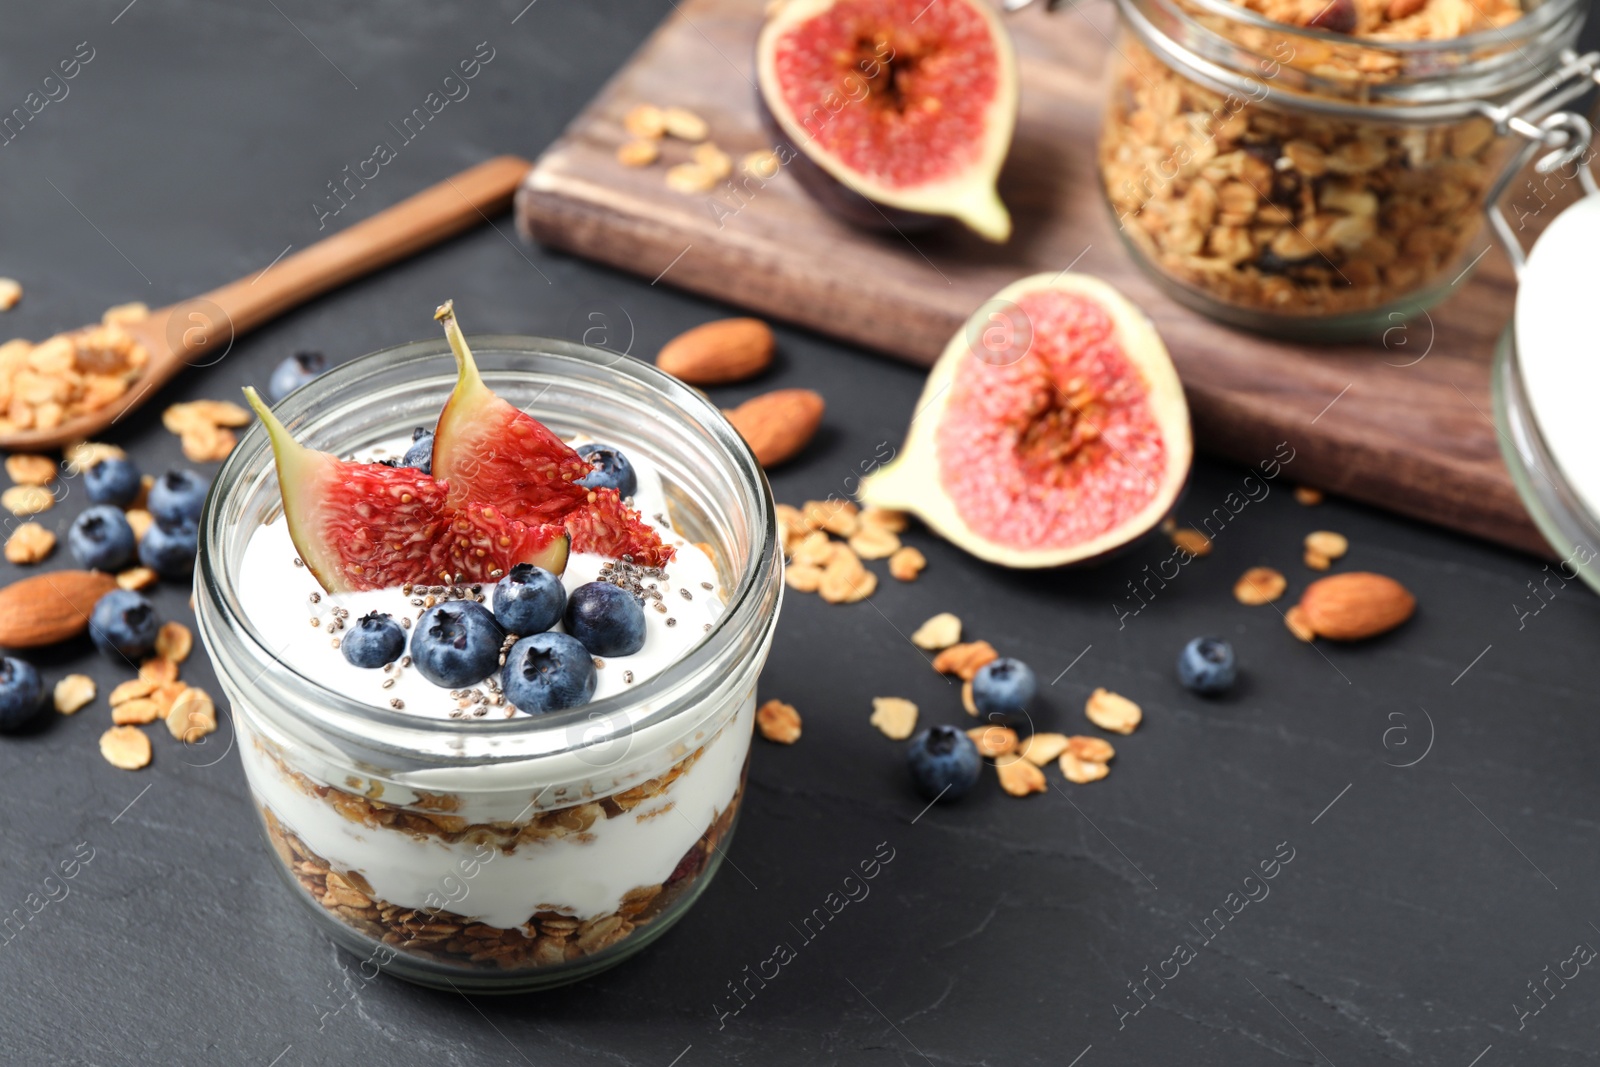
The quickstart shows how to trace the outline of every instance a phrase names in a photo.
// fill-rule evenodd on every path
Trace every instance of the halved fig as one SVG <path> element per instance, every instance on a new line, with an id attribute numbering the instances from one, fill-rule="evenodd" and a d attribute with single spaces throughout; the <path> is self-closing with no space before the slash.
<path id="1" fill-rule="evenodd" d="M 1016 65 L 1008 33 L 986 0 L 787 0 L 772 13 L 757 39 L 757 80 L 767 119 L 780 138 L 780 157 L 811 196 L 849 221 L 874 228 L 915 227 L 948 218 L 956 218 L 985 239 L 1003 243 L 1011 234 L 1011 220 L 994 187 L 1010 146 L 1017 114 Z"/>
<path id="2" fill-rule="evenodd" d="M 1012 284 L 986 303 L 951 341 L 928 377 L 904 449 L 895 461 L 864 479 L 859 496 L 865 504 L 912 511 L 942 536 L 981 559 L 1016 568 L 1053 567 L 1097 558 L 1141 537 L 1169 513 L 1185 483 L 1192 457 L 1189 417 L 1181 385 L 1160 336 L 1145 315 L 1112 287 L 1088 276 L 1039 274 Z"/>
<path id="3" fill-rule="evenodd" d="M 347 461 L 299 444 L 252 388 L 245 388 L 246 397 L 267 430 L 272 445 L 288 530 L 299 556 L 326 591 L 335 593 L 416 583 L 493 582 L 517 563 L 531 563 L 558 574 L 564 571 L 569 551 L 569 535 L 561 524 L 530 524 L 509 518 L 492 504 L 468 501 L 458 508 L 451 505 L 447 486 L 417 469 Z"/>
<path id="4" fill-rule="evenodd" d="M 662 543 L 658 534 L 641 520 L 638 512 L 623 505 L 617 490 L 612 488 L 601 488 L 593 491 L 591 501 L 567 514 L 562 520 L 571 538 L 573 550 L 627 560 L 645 566 L 661 566 L 670 561 L 675 549 Z"/>
<path id="5" fill-rule="evenodd" d="M 592 466 L 544 425 L 492 392 L 483 381 L 454 314 L 452 301 L 448 301 L 437 309 L 435 319 L 442 321 L 458 366 L 458 381 L 439 418 L 433 440 L 432 475 L 448 485 L 451 505 L 459 506 L 469 499 L 491 502 L 510 518 L 542 523 L 555 521 L 588 500 L 589 490 L 575 483 L 592 472 Z"/>

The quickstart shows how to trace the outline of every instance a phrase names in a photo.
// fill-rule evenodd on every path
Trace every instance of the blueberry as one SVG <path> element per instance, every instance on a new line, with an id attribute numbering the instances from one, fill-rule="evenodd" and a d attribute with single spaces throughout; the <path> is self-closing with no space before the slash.
<path id="1" fill-rule="evenodd" d="M 100 504 L 89 507 L 76 518 L 67 534 L 68 547 L 76 560 L 85 568 L 106 571 L 118 571 L 127 566 L 135 556 L 135 540 L 132 528 L 121 510 L 109 504 Z"/>
<path id="2" fill-rule="evenodd" d="M 633 594 L 609 583 L 592 582 L 578 587 L 570 594 L 564 619 L 565 629 L 592 653 L 599 656 L 620 656 L 635 653 L 643 646 L 645 638 L 645 620 L 643 608 Z"/>
<path id="3" fill-rule="evenodd" d="M 14 731 L 28 724 L 41 709 L 43 689 L 39 674 L 33 666 L 25 661 L 10 657 L 0 658 L 0 731 Z"/>
<path id="4" fill-rule="evenodd" d="M 954 800 L 966 794 L 979 779 L 982 763 L 977 748 L 970 738 L 957 727 L 938 725 L 922 731 L 912 738 L 908 752 L 908 764 L 914 787 L 929 802 L 935 799 Z"/>
<path id="5" fill-rule="evenodd" d="M 632 497 L 637 491 L 637 475 L 631 463 L 622 452 L 613 446 L 602 444 L 583 444 L 576 449 L 580 455 L 594 465 L 595 470 L 577 483 L 591 489 L 608 487 L 616 489 L 622 498 Z"/>
<path id="6" fill-rule="evenodd" d="M 414 436 L 414 440 L 401 461 L 401 466 L 414 468 L 431 475 L 431 463 L 434 437 L 431 432 L 419 429 Z"/>
<path id="7" fill-rule="evenodd" d="M 137 663 L 153 651 L 160 623 L 155 607 L 148 599 L 136 592 L 118 589 L 107 593 L 96 602 L 91 614 L 89 629 L 93 642 L 103 653 Z"/>
<path id="8" fill-rule="evenodd" d="M 398 660 L 404 652 L 406 640 L 403 628 L 387 613 L 371 612 L 364 616 L 341 637 L 340 650 L 347 661 L 358 668 L 375 669 Z"/>
<path id="9" fill-rule="evenodd" d="M 543 632 L 520 640 L 511 649 L 502 672 L 502 689 L 510 703 L 525 713 L 540 714 L 580 706 L 592 698 L 597 682 L 597 672 L 590 652 L 576 639 L 561 632 Z"/>
<path id="10" fill-rule="evenodd" d="M 148 529 L 138 546 L 138 559 L 141 564 L 154 570 L 164 578 L 185 579 L 192 575 L 197 549 L 198 532 L 194 524 L 186 522 L 173 526 L 158 521 Z"/>
<path id="11" fill-rule="evenodd" d="M 88 497 L 94 503 L 127 506 L 138 496 L 141 486 L 141 472 L 131 460 L 121 457 L 109 457 L 98 462 L 84 472 L 84 481 Z"/>
<path id="12" fill-rule="evenodd" d="M 157 521 L 174 527 L 185 523 L 198 524 L 208 487 L 207 480 L 189 470 L 172 470 L 155 479 L 149 492 L 147 508 Z"/>
<path id="13" fill-rule="evenodd" d="M 524 636 L 545 632 L 560 621 L 566 606 L 566 594 L 559 578 L 548 570 L 529 564 L 521 563 L 513 566 L 509 573 L 498 582 L 493 591 L 493 612 L 498 622 L 509 632 Z"/>
<path id="14" fill-rule="evenodd" d="M 1184 646 L 1177 660 L 1177 673 L 1182 684 L 1193 692 L 1208 696 L 1221 694 L 1231 688 L 1236 679 L 1237 672 L 1234 650 L 1228 642 L 1217 638 L 1199 637 L 1190 641 Z"/>
<path id="15" fill-rule="evenodd" d="M 487 609 L 474 601 L 445 601 L 426 610 L 418 619 L 411 643 L 411 654 L 418 671 L 434 685 L 454 689 L 474 685 L 490 675 L 499 665 L 499 652 L 504 639 L 504 632 Z"/>
<path id="16" fill-rule="evenodd" d="M 267 391 L 272 402 L 276 403 L 326 370 L 328 361 L 321 352 L 301 351 L 287 358 L 277 365 L 270 377 Z"/>
<path id="17" fill-rule="evenodd" d="M 1034 673 L 1025 663 L 1010 657 L 1002 657 L 985 664 L 972 679 L 972 697 L 974 705 L 983 717 L 996 716 L 1004 718 L 1022 715 L 1037 695 L 1037 685 Z"/>

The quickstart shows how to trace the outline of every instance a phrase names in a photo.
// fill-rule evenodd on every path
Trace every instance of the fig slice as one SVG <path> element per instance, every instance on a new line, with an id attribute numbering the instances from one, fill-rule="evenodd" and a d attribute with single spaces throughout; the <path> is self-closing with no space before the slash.
<path id="1" fill-rule="evenodd" d="M 893 462 L 864 478 L 858 497 L 865 504 L 914 512 L 942 536 L 979 558 L 1014 568 L 1054 567 L 1099 558 L 1142 536 L 1171 511 L 1186 481 L 1193 455 L 1189 419 L 1182 387 L 1161 338 L 1145 315 L 1108 284 L 1087 276 L 1063 273 L 1027 277 L 1000 291 L 953 337 L 927 379 L 903 450 Z"/>
<path id="2" fill-rule="evenodd" d="M 757 38 L 757 81 L 766 119 L 780 139 L 779 156 L 809 195 L 850 222 L 878 229 L 919 228 L 954 217 L 989 242 L 1006 242 L 1013 224 L 994 186 L 1014 134 L 1018 97 L 1016 63 L 1008 33 L 986 0 L 788 0 L 771 14 Z"/>
<path id="3" fill-rule="evenodd" d="M 531 563 L 560 575 L 565 569 L 571 539 L 561 524 L 528 524 L 508 517 L 492 504 L 467 501 L 459 508 L 451 506 L 447 486 L 417 469 L 343 460 L 299 444 L 252 387 L 244 394 L 264 425 L 272 445 L 288 530 L 301 560 L 327 592 L 335 593 L 419 583 L 493 582 L 517 563 Z"/>
<path id="4" fill-rule="evenodd" d="M 575 483 L 591 473 L 592 466 L 543 424 L 492 392 L 483 381 L 454 313 L 452 301 L 446 301 L 434 314 L 442 323 L 458 364 L 458 381 L 437 422 L 433 442 L 432 475 L 449 486 L 449 503 L 459 508 L 467 499 L 491 502 L 509 518 L 541 523 L 554 522 L 589 499 L 589 490 Z"/>
<path id="5" fill-rule="evenodd" d="M 573 550 L 626 560 L 644 566 L 663 566 L 672 559 L 675 550 L 661 541 L 657 532 L 642 521 L 638 512 L 623 505 L 616 488 L 601 488 L 593 491 L 591 501 L 567 514 L 562 521 L 570 535 Z"/>

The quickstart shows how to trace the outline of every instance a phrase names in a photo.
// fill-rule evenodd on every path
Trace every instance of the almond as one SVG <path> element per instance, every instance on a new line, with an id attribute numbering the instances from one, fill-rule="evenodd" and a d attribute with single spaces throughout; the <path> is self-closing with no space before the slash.
<path id="1" fill-rule="evenodd" d="M 774 337 L 770 327 L 760 320 L 752 318 L 732 318 L 706 323 L 683 333 L 666 344 L 657 355 L 658 368 L 689 383 L 699 385 L 724 384 L 744 380 L 766 369 L 771 364 L 774 347 Z"/>
<path id="2" fill-rule="evenodd" d="M 730 421 L 750 446 L 762 468 L 775 466 L 789 460 L 807 444 L 820 424 L 825 405 L 822 397 L 813 391 L 801 389 L 788 389 L 768 393 L 752 398 L 726 414 Z"/>
<path id="3" fill-rule="evenodd" d="M 101 596 L 117 588 L 116 578 L 108 574 L 88 571 L 67 570 L 46 573 L 18 581 L 0 590 L 0 646 L 17 649 L 52 645 L 85 632 L 93 606 Z"/>
<path id="4" fill-rule="evenodd" d="M 1386 632 L 1405 622 L 1415 611 L 1415 597 L 1393 578 L 1370 572 L 1351 572 L 1320 579 L 1306 589 L 1300 602 L 1301 616 L 1308 627 L 1318 636 L 1334 640 L 1360 640 Z"/>

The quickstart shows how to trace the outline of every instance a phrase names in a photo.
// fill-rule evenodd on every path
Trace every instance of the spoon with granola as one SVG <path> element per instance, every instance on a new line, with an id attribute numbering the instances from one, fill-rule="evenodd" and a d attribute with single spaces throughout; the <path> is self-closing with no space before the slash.
<path id="1" fill-rule="evenodd" d="M 109 309 L 100 323 L 58 334 L 38 344 L 19 339 L 0 344 L 0 450 L 45 451 L 92 437 L 146 400 L 184 368 L 211 366 L 225 357 L 237 337 L 313 297 L 423 249 L 505 210 L 531 163 L 514 156 L 500 156 L 470 168 L 340 232 L 271 263 L 266 269 L 188 300 L 153 310 L 135 303 Z"/>

